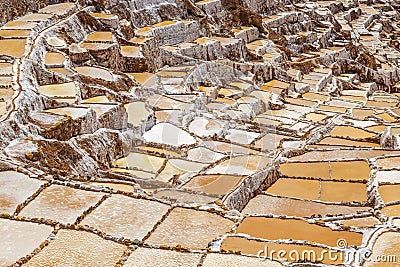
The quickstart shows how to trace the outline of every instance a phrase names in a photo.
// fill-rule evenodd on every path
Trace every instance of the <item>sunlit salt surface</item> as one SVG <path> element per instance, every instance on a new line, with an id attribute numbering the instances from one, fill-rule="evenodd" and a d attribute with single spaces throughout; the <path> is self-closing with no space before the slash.
<path id="1" fill-rule="evenodd" d="M 381 224 L 381 222 L 376 218 L 371 216 L 371 217 L 354 218 L 352 219 L 342 220 L 338 222 L 345 227 L 362 228 L 372 228 L 376 226 Z"/>
<path id="2" fill-rule="evenodd" d="M 385 157 L 387 158 L 377 159 L 377 165 L 383 169 L 388 169 L 397 168 L 399 165 L 400 161 L 400 157 Z"/>
<path id="3" fill-rule="evenodd" d="M 400 184 L 395 184 L 393 185 L 380 185 L 378 189 L 379 193 L 380 196 L 385 203 L 386 203 L 399 200 Z"/>
<path id="4" fill-rule="evenodd" d="M 74 223 L 79 215 L 80 215 L 91 206 L 95 205 L 98 201 L 102 198 L 103 194 L 89 191 L 75 189 L 70 187 L 57 185 L 52 185 L 43 191 L 31 202 L 22 210 L 21 215 L 32 218 L 43 218 L 50 219 L 65 223 Z"/>
<path id="5" fill-rule="evenodd" d="M 103 95 L 101 96 L 97 96 L 85 99 L 82 100 L 82 103 L 108 103 L 111 101 L 106 97 L 108 96 Z"/>
<path id="6" fill-rule="evenodd" d="M 4 77 L 0 76 L 0 88 L 3 89 L 4 87 L 9 88 L 13 87 L 12 86 L 13 77 L 11 76 L 6 76 Z M 2 89 L 1 91 L 3 91 Z"/>
<path id="7" fill-rule="evenodd" d="M 14 64 L 8 63 L 0 63 L 0 73 L 1 77 L 3 75 L 12 75 L 13 73 L 13 69 L 12 71 L 13 65 Z"/>
<path id="8" fill-rule="evenodd" d="M 59 108 L 46 110 L 46 112 L 53 114 L 67 116 L 72 117 L 70 118 L 74 119 L 80 118 L 86 115 L 89 110 L 89 109 L 81 107 L 77 108 L 71 107 L 67 107 L 63 108 Z"/>
<path id="9" fill-rule="evenodd" d="M 346 137 L 356 139 L 360 139 L 371 138 L 376 136 L 376 134 L 368 132 L 364 130 L 358 128 L 347 126 L 336 126 L 330 133 L 331 136 L 338 137 Z"/>
<path id="10" fill-rule="evenodd" d="M 6 114 L 7 110 L 7 104 L 4 102 L 0 102 L 0 116 Z"/>
<path id="11" fill-rule="evenodd" d="M 247 1 L 245 8 L 225 10 L 227 1 L 207 0 L 196 2 L 194 6 L 169 4 L 172 0 L 136 1 L 130 7 L 101 2 L 97 7 L 86 9 L 80 3 L 64 3 L 48 6 L 5 23 L 0 32 L 0 114 L 3 121 L 0 143 L 5 147 L 0 167 L 0 234 L 4 248 L 0 255 L 0 265 L 62 266 L 282 266 L 279 262 L 261 259 L 263 249 L 321 253 L 338 249 L 337 239 L 345 239 L 350 247 L 341 251 L 373 250 L 374 255 L 397 254 L 400 211 L 399 188 L 400 170 L 399 142 L 400 85 L 396 79 L 399 54 L 386 37 L 388 17 L 396 17 L 396 6 L 355 4 L 353 8 L 333 3 L 297 3 L 297 9 L 277 3 L 277 13 L 266 17 L 265 1 Z M 324 259 L 286 260 L 285 266 L 365 265 L 363 261 L 350 256 L 350 263 L 343 264 L 344 258 L 333 262 L 326 254 Z M 361 46 L 348 46 L 348 37 L 358 32 Z M 218 24 L 210 28 L 198 15 L 207 14 L 207 21 Z M 317 24 L 311 15 L 326 19 Z M 254 12 L 246 23 L 247 9 Z M 394 37 L 398 25 L 391 23 Z M 262 33 L 262 23 L 268 34 Z"/>
<path id="12" fill-rule="evenodd" d="M 109 19 L 116 18 L 117 16 L 113 14 L 100 13 L 96 13 L 96 12 L 94 13 L 90 13 L 90 15 L 96 18 L 103 19 Z"/>
<path id="13" fill-rule="evenodd" d="M 211 136 L 218 134 L 222 129 L 222 128 L 221 124 L 214 120 L 208 118 L 202 117 L 197 117 L 190 123 L 189 127 L 189 131 L 197 135 L 202 137 Z"/>
<path id="14" fill-rule="evenodd" d="M 208 253 L 203 262 L 203 267 L 212 267 L 217 266 L 221 267 L 242 266 L 264 267 L 267 266 L 274 267 L 283 266 L 279 262 L 268 259 L 261 259 L 253 257 L 249 257 L 231 254 L 224 254 Z"/>
<path id="15" fill-rule="evenodd" d="M 200 162 L 205 163 L 213 163 L 225 157 L 225 154 L 219 153 L 205 147 L 198 147 L 191 149 L 188 151 L 187 158 L 188 160 Z"/>
<path id="16" fill-rule="evenodd" d="M 57 234 L 54 240 L 53 240 L 39 253 L 32 258 L 25 266 L 89 266 L 97 267 L 114 266 L 122 255 L 126 247 L 120 244 L 101 238 L 95 234 L 83 231 L 75 231 L 62 229 Z"/>
<path id="17" fill-rule="evenodd" d="M 0 55 L 3 55 L 18 58 L 22 57 L 24 55 L 25 51 L 26 40 L 22 39 L 2 39 L 4 40 L 0 40 Z"/>
<path id="18" fill-rule="evenodd" d="M 193 249 L 203 249 L 207 247 L 209 242 L 225 233 L 229 232 L 231 227 L 233 226 L 233 222 L 229 220 L 208 212 L 181 208 L 175 208 L 150 236 L 150 237 L 146 242 L 150 244 L 159 245 L 163 245 L 175 247 L 177 245 Z"/>
<path id="19" fill-rule="evenodd" d="M 121 183 L 117 183 L 99 182 L 94 182 L 90 184 L 92 184 L 98 186 L 104 187 L 116 190 L 118 190 L 126 192 L 133 192 L 135 191 L 135 187 L 132 185 Z"/>
<path id="20" fill-rule="evenodd" d="M 63 65 L 66 59 L 64 55 L 60 53 L 52 52 L 47 52 L 45 56 L 45 63 L 46 65 L 55 66 Z"/>
<path id="21" fill-rule="evenodd" d="M 400 245 L 399 247 L 400 239 L 400 233 L 390 232 L 385 233 L 381 234 L 373 246 L 372 253 L 369 259 L 377 259 L 377 257 L 383 257 L 387 258 L 391 255 L 398 257 L 400 254 Z M 365 266 L 376 266 L 381 267 L 391 266 L 392 262 L 391 263 L 387 261 L 378 262 L 374 261 L 366 261 Z"/>
<path id="22" fill-rule="evenodd" d="M 185 188 L 209 194 L 223 195 L 229 192 L 237 186 L 244 177 L 243 176 L 223 175 L 198 175 L 194 177 L 182 187 Z"/>
<path id="23" fill-rule="evenodd" d="M 210 141 L 204 141 L 204 144 L 208 147 L 218 152 L 224 153 L 235 154 L 260 154 L 260 152 L 259 151 L 248 148 L 248 147 L 230 143 L 230 142 Z"/>
<path id="24" fill-rule="evenodd" d="M 156 75 L 146 72 L 142 72 L 144 73 L 127 73 L 132 76 L 133 76 L 136 81 L 140 84 L 144 86 L 148 86 L 150 87 L 155 85 L 157 80 L 156 79 Z"/>
<path id="25" fill-rule="evenodd" d="M 72 2 L 70 3 L 61 3 L 57 4 L 49 5 L 39 10 L 40 13 L 51 14 L 58 15 L 62 15 L 66 13 L 72 9 L 75 5 L 76 4 Z"/>
<path id="26" fill-rule="evenodd" d="M 4 30 L 5 29 L 0 29 L 0 37 L 4 38 L 5 39 L 23 39 L 27 38 L 31 35 L 31 31 L 29 30 L 18 29 L 12 30 L 8 29 Z"/>
<path id="27" fill-rule="evenodd" d="M 257 139 L 254 143 L 254 147 L 256 148 L 260 148 L 263 151 L 270 150 L 274 150 L 279 147 L 281 140 L 285 138 L 286 136 L 274 134 L 267 134 L 262 137 Z"/>
<path id="28" fill-rule="evenodd" d="M 338 252 L 332 250 L 314 246 L 294 244 L 281 244 L 269 242 L 265 242 L 253 240 L 248 240 L 244 238 L 240 237 L 227 237 L 222 243 L 221 250 L 238 252 L 241 251 L 241 253 L 255 255 L 253 256 L 261 255 L 262 259 L 270 254 L 265 255 L 265 247 L 269 248 L 267 252 L 272 250 L 276 251 L 283 250 L 287 252 L 293 251 L 297 251 L 300 255 L 298 259 L 294 254 L 291 258 L 287 257 L 289 262 L 297 262 L 302 261 L 301 255 L 306 251 L 314 251 L 317 258 L 310 256 L 305 255 L 304 259 L 305 259 L 309 262 L 316 262 L 321 261 L 326 264 L 341 264 L 345 262 L 345 255 Z M 331 260 L 330 257 L 320 257 L 325 253 L 330 252 L 331 251 L 333 256 Z M 261 250 L 264 254 L 258 254 Z"/>
<path id="29" fill-rule="evenodd" d="M 39 245 L 47 239 L 53 229 L 52 227 L 45 225 L 41 225 L 33 223 L 15 221 L 11 220 L 0 219 L 0 225 L 1 245 L 2 249 L 0 251 L 0 266 L 7 266 L 11 265 L 19 259 L 29 254 L 39 247 Z"/>
<path id="30" fill-rule="evenodd" d="M 193 174 L 197 173 L 207 165 L 202 163 L 178 159 L 169 159 L 167 163 L 163 169 L 156 178 L 158 180 L 166 182 L 181 175 Z"/>
<path id="31" fill-rule="evenodd" d="M 369 177 L 370 171 L 370 167 L 366 161 L 334 161 L 330 162 L 292 162 L 282 163 L 279 168 L 280 173 L 285 176 L 292 177 L 315 178 L 326 180 L 336 180 L 359 181 L 366 181 Z"/>
<path id="32" fill-rule="evenodd" d="M 33 22 L 40 22 L 45 21 L 52 17 L 53 16 L 49 14 L 45 14 L 34 13 L 26 15 L 18 19 L 18 21 Z"/>
<path id="33" fill-rule="evenodd" d="M 132 125 L 137 125 L 147 120 L 146 119 L 153 113 L 145 106 L 147 105 L 143 102 L 135 102 L 124 105 L 124 106 L 128 114 L 128 122 L 134 124 Z"/>
<path id="34" fill-rule="evenodd" d="M 119 195 L 115 195 L 105 200 L 95 211 L 94 211 L 85 218 L 81 223 L 83 225 L 88 225 L 101 230 L 115 237 L 124 237 L 132 240 L 136 239 L 141 240 L 151 231 L 153 227 L 162 217 L 168 210 L 169 206 L 157 202 L 140 199 L 129 198 L 129 197 Z"/>
<path id="35" fill-rule="evenodd" d="M 363 234 L 346 231 L 335 231 L 327 227 L 309 223 L 305 221 L 296 219 L 284 219 L 260 217 L 246 217 L 236 230 L 236 233 L 248 234 L 255 237 L 271 240 L 287 239 L 302 240 L 307 240 L 314 243 L 324 244 L 333 247 L 337 246 L 337 240 L 342 238 L 346 240 L 349 245 L 361 246 Z M 270 231 L 270 229 L 274 229 L 274 231 Z"/>
<path id="36" fill-rule="evenodd" d="M 56 73 L 70 77 L 76 74 L 73 73 L 73 72 L 65 68 L 61 67 L 56 67 L 58 68 L 48 68 L 48 70 Z"/>
<path id="37" fill-rule="evenodd" d="M 73 82 L 69 82 L 71 83 L 56 84 L 44 85 L 39 87 L 39 92 L 44 95 L 51 97 L 75 97 L 77 89 L 75 83 Z"/>
<path id="38" fill-rule="evenodd" d="M 381 211 L 381 213 L 387 217 L 399 217 L 400 215 L 400 204 L 396 204 L 398 205 L 392 205 L 384 207 Z"/>
<path id="39" fill-rule="evenodd" d="M 38 24 L 34 22 L 18 21 L 11 21 L 7 23 L 2 27 L 2 29 L 11 30 L 30 30 L 36 27 Z"/>
<path id="40" fill-rule="evenodd" d="M 100 79 L 108 81 L 115 81 L 111 72 L 107 70 L 102 68 L 92 67 L 78 67 L 74 69 L 80 74 L 84 76 L 87 76 L 91 78 Z"/>
<path id="41" fill-rule="evenodd" d="M 142 56 L 142 54 L 140 48 L 141 47 L 131 46 L 122 46 L 121 48 L 121 52 L 122 56 L 127 57 L 138 57 Z"/>
<path id="42" fill-rule="evenodd" d="M 284 179 L 280 179 L 267 189 L 266 192 L 273 195 L 289 197 L 310 200 L 320 200 L 326 202 L 367 202 L 367 193 L 366 184 L 360 183 L 337 182 L 313 180 L 295 179 L 290 179 L 286 178 Z"/>
<path id="43" fill-rule="evenodd" d="M 112 32 L 102 31 L 97 31 L 99 32 L 94 32 L 88 35 L 86 39 L 87 42 L 111 42 L 113 41 L 112 38 L 113 35 Z"/>
<path id="44" fill-rule="evenodd" d="M 197 204 L 208 204 L 213 202 L 217 200 L 219 198 L 215 197 L 207 196 L 199 194 L 197 194 L 193 192 L 180 191 L 176 189 L 164 189 L 158 191 L 154 193 L 154 197 L 160 198 L 163 199 L 167 199 L 173 202 L 185 203 L 190 204 L 196 203 Z"/>
<path id="45" fill-rule="evenodd" d="M 332 147 L 354 147 L 373 148 L 379 148 L 381 144 L 376 143 L 357 141 L 355 141 L 341 138 L 331 137 L 325 137 L 317 144 L 325 148 Z M 318 147 L 319 146 L 314 146 L 316 147 Z M 309 146 L 312 147 L 314 147 L 313 146 Z"/>
<path id="46" fill-rule="evenodd" d="M 249 201 L 249 202 L 242 212 L 245 214 L 261 214 L 266 215 L 270 214 L 278 216 L 310 217 L 314 215 L 320 215 L 324 216 L 331 215 L 349 215 L 372 210 L 368 207 L 354 207 L 343 205 L 325 203 L 321 203 L 299 199 L 295 199 L 277 196 L 263 195 L 259 195 Z"/>
<path id="47" fill-rule="evenodd" d="M 161 157 L 154 156 L 142 153 L 128 153 L 127 157 L 116 160 L 114 163 L 115 166 L 126 168 L 126 167 L 131 168 L 135 168 L 141 170 L 147 171 L 154 172 L 158 171 L 164 163 L 165 159 Z"/>
<path id="48" fill-rule="evenodd" d="M 230 129 L 225 137 L 225 138 L 234 143 L 238 143 L 247 145 L 253 142 L 256 138 L 260 136 L 260 134 L 258 133 L 251 132 L 247 131 L 234 129 Z"/>
<path id="49" fill-rule="evenodd" d="M 296 198 L 308 200 L 318 200 L 320 191 L 320 181 L 316 180 L 311 180 L 295 179 L 286 178 L 278 180 L 268 188 L 265 192 L 273 195 L 290 197 L 292 198 Z"/>
<path id="50" fill-rule="evenodd" d="M 367 202 L 367 191 L 366 184 L 358 183 L 338 182 L 322 181 L 321 184 L 320 200 L 326 202 Z"/>
<path id="51" fill-rule="evenodd" d="M 0 102 L 5 102 L 11 99 L 15 92 L 13 89 L 1 89 L 0 92 Z"/>
<path id="52" fill-rule="evenodd" d="M 128 174 L 141 178 L 145 178 L 147 179 L 152 178 L 156 175 L 155 174 L 147 171 L 135 170 L 131 170 L 123 168 L 111 168 L 112 171 L 119 173 L 124 173 Z"/>
<path id="53" fill-rule="evenodd" d="M 180 266 L 195 267 L 199 264 L 202 254 L 198 253 L 190 253 L 180 252 L 168 250 L 155 249 L 143 248 L 137 248 L 130 256 L 126 262 L 125 262 L 124 266 L 128 267 L 141 266 L 166 267 L 173 267 Z"/>
<path id="54" fill-rule="evenodd" d="M 34 194 L 36 190 L 38 190 L 40 186 L 44 184 L 42 181 L 29 178 L 27 175 L 18 172 L 12 171 L 6 171 L 4 172 L 0 172 L 0 212 L 6 212 L 12 214 L 15 210 L 18 204 L 23 202 L 30 196 Z"/>
<path id="55" fill-rule="evenodd" d="M 62 39 L 58 37 L 54 36 L 50 36 L 46 38 L 46 42 L 51 46 L 57 48 L 63 48 L 67 47 L 67 43 Z"/>
<path id="56" fill-rule="evenodd" d="M 207 174 L 222 174 L 243 175 L 249 175 L 253 174 L 258 171 L 267 167 L 270 162 L 270 158 L 263 156 L 259 156 L 251 155 L 249 156 L 240 156 L 228 159 L 219 163 L 214 167 L 207 171 Z"/>
<path id="57" fill-rule="evenodd" d="M 187 132 L 171 124 L 167 123 L 159 123 L 152 128 L 143 135 L 143 137 L 147 142 L 151 142 L 175 146 L 188 145 L 192 145 L 196 143 L 196 140 Z"/>
<path id="58" fill-rule="evenodd" d="M 192 104 L 184 102 L 164 96 L 156 94 L 154 94 L 154 95 L 148 98 L 147 101 L 148 102 L 150 106 L 155 107 L 159 109 L 165 110 L 169 110 L 173 109 L 178 110 L 189 110 Z"/>

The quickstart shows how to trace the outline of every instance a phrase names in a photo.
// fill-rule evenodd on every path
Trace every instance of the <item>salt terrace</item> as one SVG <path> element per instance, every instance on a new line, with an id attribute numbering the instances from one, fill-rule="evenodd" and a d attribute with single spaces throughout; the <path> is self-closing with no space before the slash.
<path id="1" fill-rule="evenodd" d="M 400 4 L 394 0 L 287 1 L 253 0 L 164 0 L 82 1 L 46 5 L 3 23 L 0 33 L 0 265 L 5 266 L 396 266 L 386 262 L 373 262 L 378 255 L 395 255 L 400 262 L 400 51 Z M 314 253 L 316 257 L 297 258 L 266 254 L 265 249 Z M 323 257 L 324 252 L 336 253 L 339 258 Z"/>

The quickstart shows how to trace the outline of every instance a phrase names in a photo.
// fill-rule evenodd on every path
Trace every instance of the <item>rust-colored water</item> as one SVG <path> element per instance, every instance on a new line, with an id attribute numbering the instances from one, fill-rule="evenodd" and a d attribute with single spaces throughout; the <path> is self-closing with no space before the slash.
<path id="1" fill-rule="evenodd" d="M 110 14 L 100 13 L 93 12 L 95 13 L 90 13 L 90 15 L 96 18 L 103 19 L 108 19 L 114 18 L 118 17 L 114 14 Z"/>
<path id="2" fill-rule="evenodd" d="M 399 217 L 400 215 L 400 204 L 396 204 L 398 205 L 392 205 L 385 207 L 381 210 L 381 213 L 388 217 Z"/>
<path id="3" fill-rule="evenodd" d="M 322 181 L 321 186 L 321 193 L 320 200 L 328 202 L 367 202 L 366 184 L 356 183 L 342 182 L 338 182 Z"/>
<path id="4" fill-rule="evenodd" d="M 47 52 L 45 56 L 45 64 L 48 65 L 63 65 L 66 59 L 64 55 L 60 53 L 52 52 Z"/>
<path id="5" fill-rule="evenodd" d="M 185 188 L 209 194 L 223 195 L 229 192 L 238 185 L 240 181 L 244 178 L 243 176 L 223 175 L 198 175 L 191 179 L 183 188 Z"/>
<path id="6" fill-rule="evenodd" d="M 378 190 L 381 197 L 384 202 L 386 203 L 400 200 L 400 184 L 395 184 L 391 185 L 380 185 Z"/>
<path id="7" fill-rule="evenodd" d="M 125 157 L 114 161 L 114 165 L 120 167 L 126 168 L 127 167 L 131 168 L 135 168 L 147 171 L 155 172 L 159 170 L 160 168 L 164 163 L 165 159 L 161 157 L 151 156 L 153 155 L 148 155 L 140 153 L 130 153 Z"/>
<path id="8" fill-rule="evenodd" d="M 112 32 L 100 31 L 96 32 L 94 32 L 88 35 L 86 39 L 86 42 L 107 42 L 105 43 L 113 42 L 112 36 L 113 36 Z"/>
<path id="9" fill-rule="evenodd" d="M 72 118 L 73 119 L 77 119 L 83 117 L 86 113 L 87 115 L 88 109 L 86 108 L 81 108 L 83 107 L 78 108 L 70 107 L 67 107 L 63 108 L 59 108 L 46 110 L 46 112 L 53 114 L 68 116 Z"/>
<path id="10" fill-rule="evenodd" d="M 4 55 L 12 57 L 20 58 L 24 55 L 25 51 L 26 40 L 22 39 L 2 39 L 4 40 L 0 40 L 0 55 Z"/>
<path id="11" fill-rule="evenodd" d="M 376 148 L 380 147 L 380 144 L 376 143 L 367 142 L 355 141 L 341 138 L 331 137 L 327 137 L 323 139 L 317 144 L 319 144 L 332 146 L 336 146 L 340 147 L 344 146 L 353 147 L 369 147 Z"/>
<path id="12" fill-rule="evenodd" d="M 361 246 L 363 234 L 345 231 L 334 231 L 327 227 L 309 223 L 303 220 L 270 218 L 262 217 L 246 217 L 236 230 L 237 233 L 249 234 L 254 237 L 262 238 L 270 240 L 287 239 L 302 240 L 306 240 L 334 247 L 337 246 L 337 241 L 340 239 L 345 239 L 349 245 Z"/>
<path id="13" fill-rule="evenodd" d="M 203 249 L 207 247 L 209 242 L 213 240 L 217 237 L 229 232 L 233 225 L 233 222 L 218 215 L 202 211 L 180 208 L 175 208 L 168 216 L 165 220 L 146 241 L 146 243 L 157 245 L 165 245 L 174 247 L 178 244 L 184 247 L 194 249 Z"/>
<path id="14" fill-rule="evenodd" d="M 141 54 L 140 47 L 132 46 L 121 46 L 121 54 L 126 57 L 139 57 Z"/>
<path id="15" fill-rule="evenodd" d="M 31 32 L 30 30 L 0 30 L 0 37 L 5 38 L 12 38 L 21 39 L 26 38 L 30 36 Z"/>
<path id="16" fill-rule="evenodd" d="M 332 171 L 332 179 L 339 180 L 344 180 L 351 181 L 349 180 L 358 181 L 366 181 L 369 177 L 370 173 L 370 169 L 369 164 L 365 161 L 339 161 L 335 162 L 330 162 L 331 167 Z"/>
<path id="17" fill-rule="evenodd" d="M 330 167 L 328 162 L 288 162 L 286 163 L 282 163 L 279 168 L 279 172 L 283 175 L 289 177 L 296 177 L 315 178 L 330 179 Z"/>
<path id="18" fill-rule="evenodd" d="M 317 200 L 319 196 L 320 188 L 320 181 L 316 180 L 291 179 L 287 178 L 282 178 L 278 180 L 265 191 L 267 193 L 279 196 L 284 196 L 288 197 L 304 199 L 309 200 Z"/>
<path id="19" fill-rule="evenodd" d="M 336 126 L 330 133 L 331 136 L 338 137 L 346 137 L 354 139 L 360 139 L 371 138 L 376 136 L 376 134 L 365 131 L 361 129 L 349 126 Z"/>
<path id="20" fill-rule="evenodd" d="M 21 211 L 21 216 L 24 216 L 34 218 L 44 218 L 51 219 L 65 223 L 74 223 L 78 216 L 82 214 L 85 210 L 94 205 L 102 198 L 103 194 L 89 191 L 74 189 L 70 187 L 57 185 L 52 185 L 46 189 L 27 206 Z"/>

